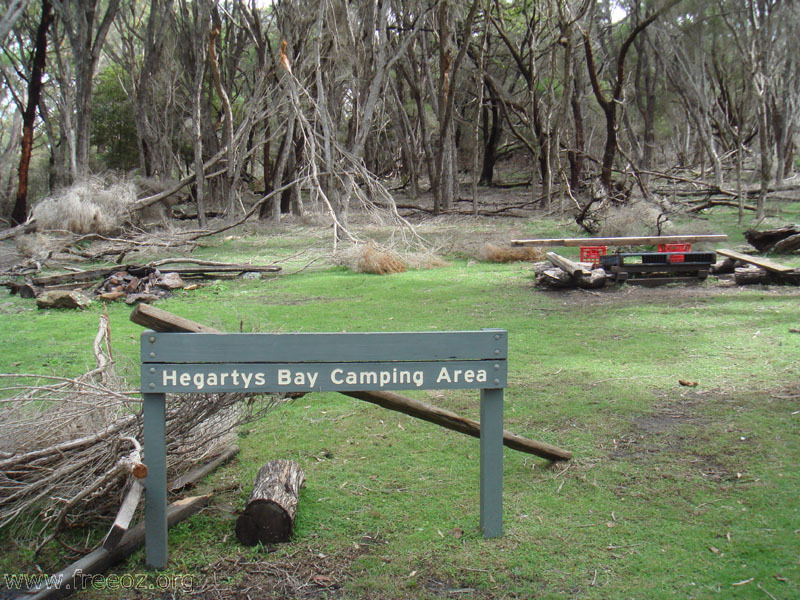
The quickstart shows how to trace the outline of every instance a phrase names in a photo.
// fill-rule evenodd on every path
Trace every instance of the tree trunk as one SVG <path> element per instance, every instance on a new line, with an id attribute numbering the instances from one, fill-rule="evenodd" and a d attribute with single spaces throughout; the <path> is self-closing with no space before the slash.
<path id="1" fill-rule="evenodd" d="M 296 461 L 272 460 L 260 468 L 255 481 L 254 487 L 248 499 L 244 512 L 238 517 L 235 528 L 237 539 L 246 546 L 252 546 L 259 543 L 266 544 L 290 541 L 298 506 L 300 490 L 304 483 L 306 477 Z"/>
<path id="2" fill-rule="evenodd" d="M 23 224 L 27 219 L 28 172 L 32 153 L 35 117 L 41 93 L 42 77 L 45 65 L 47 48 L 47 31 L 52 21 L 52 7 L 49 0 L 42 0 L 42 14 L 34 42 L 35 46 L 32 72 L 28 84 L 28 94 L 27 105 L 23 115 L 23 129 L 21 155 L 19 166 L 19 179 L 15 204 L 11 216 L 12 224 Z"/>
<path id="3" fill-rule="evenodd" d="M 502 131 L 502 117 L 500 113 L 501 107 L 496 97 L 496 92 L 491 85 L 490 81 L 487 78 L 486 82 L 487 88 L 492 96 L 489 100 L 488 106 L 484 106 L 482 112 L 484 150 L 482 168 L 480 179 L 480 185 L 492 186 L 493 182 L 494 169 L 497 161 L 497 151 Z M 491 127 L 489 124 L 491 114 Z"/>

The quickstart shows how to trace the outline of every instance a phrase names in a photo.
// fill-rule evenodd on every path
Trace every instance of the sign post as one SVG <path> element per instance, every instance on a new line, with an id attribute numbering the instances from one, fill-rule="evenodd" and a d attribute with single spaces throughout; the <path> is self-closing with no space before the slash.
<path id="1" fill-rule="evenodd" d="M 160 569 L 167 567 L 167 555 L 165 406 L 167 393 L 205 393 L 228 392 L 265 393 L 331 391 L 343 392 L 430 389 L 480 389 L 480 525 L 485 538 L 499 537 L 502 533 L 503 392 L 507 381 L 507 332 L 498 328 L 477 331 L 398 333 L 213 334 L 207 333 L 169 333 L 143 332 L 141 340 L 141 378 L 144 426 L 144 460 L 147 467 L 145 521 L 147 566 Z"/>

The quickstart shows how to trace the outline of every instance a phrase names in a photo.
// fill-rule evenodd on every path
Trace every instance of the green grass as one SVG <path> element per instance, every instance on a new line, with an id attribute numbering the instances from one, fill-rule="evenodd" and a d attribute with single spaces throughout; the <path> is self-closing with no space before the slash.
<path id="1" fill-rule="evenodd" d="M 529 265 L 492 265 L 456 259 L 449 267 L 378 277 L 333 267 L 260 281 L 221 281 L 159 303 L 159 307 L 228 331 L 419 331 L 499 327 L 509 329 L 509 383 L 505 407 L 505 428 L 573 451 L 573 461 L 555 464 L 506 449 L 504 457 L 504 538 L 484 541 L 478 530 L 478 441 L 336 394 L 311 394 L 279 408 L 241 433 L 239 458 L 210 477 L 201 489 L 217 489 L 212 507 L 170 530 L 170 575 L 190 576 L 194 588 L 252 589 L 253 597 L 296 597 L 276 592 L 281 572 L 293 570 L 308 597 L 365 598 L 744 598 L 800 596 L 800 484 L 798 422 L 800 336 L 788 329 L 800 327 L 797 288 L 729 289 L 710 283 L 693 288 L 629 289 L 560 293 L 534 290 Z M 76 374 L 88 366 L 99 306 L 82 313 L 30 310 L 30 301 L 9 298 L 1 303 L 2 371 Z M 242 507 L 258 467 L 271 458 L 298 459 L 307 475 L 292 543 L 271 548 L 242 549 L 233 536 L 234 511 Z M 131 381 L 136 379 L 139 327 L 128 322 L 128 306 L 109 306 L 115 355 Z M 299 248 L 294 241 L 245 237 L 210 242 L 206 256 L 243 257 L 249 252 L 293 254 Z M 478 416 L 477 394 L 428 392 L 415 395 L 473 418 Z M 17 571 L 25 554 L 4 540 L 0 568 Z M 141 551 L 116 570 L 117 574 L 146 572 Z M 64 562 L 51 553 L 40 563 L 47 573 Z M 553 223 L 530 224 L 530 232 L 556 233 Z M 83 597 L 126 597 L 108 590 Z M 681 387 L 678 379 L 699 382 L 697 388 Z"/>

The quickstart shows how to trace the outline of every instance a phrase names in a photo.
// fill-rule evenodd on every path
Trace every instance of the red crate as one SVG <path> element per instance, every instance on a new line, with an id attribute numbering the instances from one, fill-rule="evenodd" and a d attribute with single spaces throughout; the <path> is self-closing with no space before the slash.
<path id="1" fill-rule="evenodd" d="M 607 246 L 580 246 L 580 262 L 591 262 L 594 266 L 598 265 L 601 256 L 605 256 L 607 253 Z"/>
<path id="2" fill-rule="evenodd" d="M 691 243 L 686 244 L 658 244 L 658 252 L 691 252 Z M 668 259 L 670 263 L 677 263 L 684 262 L 685 258 L 683 254 L 671 254 Z"/>

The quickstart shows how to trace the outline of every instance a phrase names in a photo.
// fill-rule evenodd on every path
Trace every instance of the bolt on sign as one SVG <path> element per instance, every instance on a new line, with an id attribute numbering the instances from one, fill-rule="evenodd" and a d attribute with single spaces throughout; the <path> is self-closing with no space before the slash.
<path id="1" fill-rule="evenodd" d="M 147 565 L 163 569 L 167 563 L 165 406 L 166 394 L 232 392 L 263 393 L 334 391 L 344 392 L 435 389 L 481 389 L 480 522 L 485 538 L 502 535 L 502 481 L 503 391 L 507 382 L 507 330 L 485 329 L 480 331 L 377 333 L 217 334 L 143 332 L 141 340 L 141 384 L 144 408 L 144 454 L 147 467 L 145 524 Z"/>

